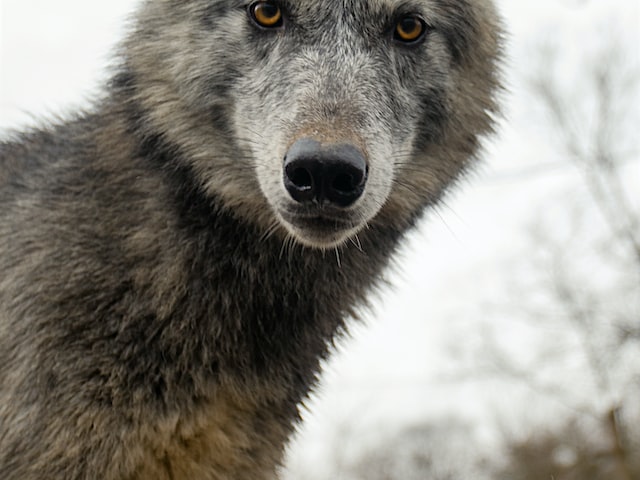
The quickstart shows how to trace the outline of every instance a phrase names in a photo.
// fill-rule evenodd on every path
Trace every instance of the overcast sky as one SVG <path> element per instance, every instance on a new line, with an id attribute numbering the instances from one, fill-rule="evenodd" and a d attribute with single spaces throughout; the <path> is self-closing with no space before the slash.
<path id="1" fill-rule="evenodd" d="M 392 277 L 395 287 L 376 296 L 376 310 L 367 316 L 366 325 L 354 327 L 353 337 L 344 343 L 328 368 L 299 442 L 305 447 L 295 451 L 295 459 L 318 458 L 335 432 L 334 424 L 356 420 L 357 428 L 373 429 L 391 419 L 397 424 L 410 423 L 451 410 L 463 409 L 470 418 L 480 418 L 487 409 L 482 401 L 469 401 L 479 394 L 472 387 L 454 388 L 440 385 L 436 379 L 449 360 L 449 346 L 457 341 L 450 327 L 452 311 L 481 312 L 483 296 L 499 276 L 507 251 L 517 252 L 526 240 L 523 230 L 533 204 L 551 195 L 573 176 L 571 170 L 560 166 L 552 174 L 530 175 L 523 180 L 522 173 L 557 161 L 544 137 L 528 124 L 535 107 L 523 93 L 523 78 L 534 69 L 534 47 L 553 39 L 560 46 L 561 76 L 569 81 L 576 76 L 580 58 L 597 51 L 615 32 L 631 45 L 637 60 L 640 25 L 638 0 L 587 1 L 571 0 L 506 0 L 499 2 L 509 31 L 507 67 L 510 92 L 504 95 L 509 121 L 503 125 L 500 137 L 488 143 L 485 164 L 449 198 L 445 206 L 428 216 L 417 233 L 411 236 Z M 113 48 L 125 31 L 123 19 L 133 10 L 137 1 L 88 2 L 84 0 L 1 0 L 0 93 L 0 129 L 14 127 L 57 116 L 89 102 L 106 78 Z M 454 334 L 465 335 L 458 327 Z"/>

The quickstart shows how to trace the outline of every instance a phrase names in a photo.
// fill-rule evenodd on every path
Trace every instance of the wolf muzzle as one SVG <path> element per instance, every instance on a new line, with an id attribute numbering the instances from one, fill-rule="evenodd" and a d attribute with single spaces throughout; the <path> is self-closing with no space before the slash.
<path id="1" fill-rule="evenodd" d="M 309 138 L 303 138 L 296 141 L 290 148 L 285 156 L 283 182 L 290 196 L 297 202 L 303 204 L 312 204 L 323 206 L 328 204 L 340 208 L 347 208 L 356 202 L 363 194 L 368 176 L 368 165 L 364 154 L 360 149 L 350 144 L 324 144 Z"/>

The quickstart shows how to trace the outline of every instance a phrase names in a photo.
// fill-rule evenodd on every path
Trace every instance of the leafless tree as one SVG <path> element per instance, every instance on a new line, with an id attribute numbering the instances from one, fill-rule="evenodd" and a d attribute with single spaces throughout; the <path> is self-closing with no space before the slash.
<path id="1" fill-rule="evenodd" d="M 382 437 L 375 446 L 363 452 L 346 465 L 344 480 L 455 480 L 473 478 L 477 480 L 488 479 L 485 474 L 488 470 L 484 464 L 486 456 L 480 449 L 470 426 L 456 418 L 445 418 L 403 429 L 396 433 Z"/>
<path id="2" fill-rule="evenodd" d="M 571 164 L 582 180 L 546 203 L 530 231 L 530 244 L 526 255 L 521 256 L 511 277 L 528 279 L 510 292 L 518 306 L 516 316 L 521 316 L 529 326 L 542 327 L 538 356 L 527 365 L 518 364 L 499 344 L 497 331 L 485 327 L 483 358 L 489 359 L 498 372 L 553 397 L 584 415 L 597 419 L 608 440 L 603 456 L 614 465 L 607 479 L 632 480 L 629 424 L 624 419 L 629 400 L 640 396 L 640 178 L 638 172 L 638 72 L 625 55 L 622 44 L 611 44 L 580 69 L 580 75 L 569 88 L 557 79 L 558 65 L 552 47 L 539 56 L 546 61 L 529 82 L 533 96 L 544 113 L 548 136 L 554 141 L 558 155 Z M 569 362 L 578 363 L 581 376 L 586 375 L 590 388 L 577 390 L 567 376 L 557 375 Z"/>
<path id="3" fill-rule="evenodd" d="M 543 479 L 566 480 L 610 480 L 616 477 L 615 471 L 617 467 L 616 462 L 611 457 L 609 447 L 603 437 L 597 435 L 597 429 L 587 427 L 585 423 L 573 418 L 553 427 L 533 432 L 526 436 L 518 438 L 510 438 L 505 456 L 505 460 L 495 473 L 494 480 L 538 480 Z M 640 478 L 640 465 L 637 461 L 628 464 L 628 471 L 632 478 Z"/>

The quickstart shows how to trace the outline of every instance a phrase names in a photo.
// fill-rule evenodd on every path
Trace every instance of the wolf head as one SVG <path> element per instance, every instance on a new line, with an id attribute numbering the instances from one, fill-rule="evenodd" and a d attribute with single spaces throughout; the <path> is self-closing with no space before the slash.
<path id="1" fill-rule="evenodd" d="M 463 172 L 477 153 L 480 137 L 491 130 L 496 104 L 501 31 L 490 0 L 150 0 L 144 6 L 133 41 L 126 46 L 126 64 L 139 81 L 135 99 L 146 109 L 150 124 L 180 150 L 205 191 L 222 199 L 224 204 L 267 231 L 292 236 L 302 244 L 323 249 L 339 245 L 369 225 L 382 224 L 405 228 Z"/>

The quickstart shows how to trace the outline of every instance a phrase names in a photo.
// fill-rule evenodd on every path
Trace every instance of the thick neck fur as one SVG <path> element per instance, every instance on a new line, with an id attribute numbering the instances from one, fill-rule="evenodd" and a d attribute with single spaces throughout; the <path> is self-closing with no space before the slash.
<path id="1" fill-rule="evenodd" d="M 16 469 L 14 478 L 41 478 L 26 472 L 65 472 L 66 478 L 90 478 L 108 463 L 115 467 L 104 478 L 153 478 L 174 478 L 165 472 L 183 466 L 185 478 L 197 478 L 199 448 L 207 450 L 212 472 L 230 472 L 207 478 L 260 478 L 275 467 L 299 414 L 299 407 L 315 383 L 322 363 L 336 338 L 376 284 L 402 233 L 393 227 L 371 226 L 354 241 L 334 250 L 323 251 L 299 246 L 230 209 L 217 195 L 204 192 L 183 152 L 146 121 L 145 113 L 123 89 L 117 89 L 92 113 L 52 128 L 34 131 L 2 145 L 0 235 L 5 253 L 0 259 L 0 318 L 5 318 L 0 343 L 0 362 L 7 367 L 0 373 L 17 372 L 9 390 L 0 391 L 1 401 L 19 411 L 26 391 L 42 422 L 6 425 L 11 434 L 0 442 L 11 459 L 44 453 L 36 463 Z M 56 439 L 72 424 L 86 430 L 87 444 L 71 452 Z M 111 434 L 115 427 L 131 437 L 132 452 Z M 95 434 L 96 421 L 119 425 Z M 245 442 L 256 453 L 246 456 L 237 448 Z M 46 420 L 51 414 L 68 419 L 60 424 Z M 188 437 L 200 445 L 186 450 Z M 93 467 L 80 458 L 95 460 Z M 112 463 L 119 454 L 124 460 Z"/>

